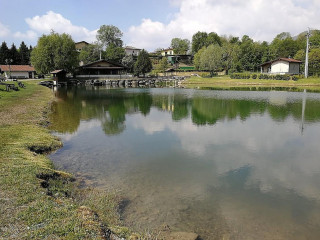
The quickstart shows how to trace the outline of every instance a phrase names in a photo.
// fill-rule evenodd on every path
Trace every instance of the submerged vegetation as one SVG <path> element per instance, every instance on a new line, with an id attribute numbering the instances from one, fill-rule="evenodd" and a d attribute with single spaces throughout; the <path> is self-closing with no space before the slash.
<path id="1" fill-rule="evenodd" d="M 39 86 L 34 81 L 26 83 L 26 88 L 17 92 L 8 92 L 0 91 L 0 212 L 0 236 L 4 239 L 104 239 L 113 232 L 120 236 L 128 236 L 131 232 L 126 228 L 122 227 L 119 219 L 118 208 L 120 199 L 115 194 L 89 189 L 80 190 L 76 187 L 77 183 L 71 174 L 55 170 L 53 164 L 44 154 L 61 147 L 61 142 L 56 137 L 52 136 L 46 127 L 48 123 L 46 117 L 49 107 L 48 103 L 52 100 L 53 96 L 49 89 Z"/>

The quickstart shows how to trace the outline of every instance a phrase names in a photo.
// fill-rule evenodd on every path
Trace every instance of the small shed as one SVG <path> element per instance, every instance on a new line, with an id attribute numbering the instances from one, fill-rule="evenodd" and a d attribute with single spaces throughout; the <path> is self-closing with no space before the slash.
<path id="1" fill-rule="evenodd" d="M 56 70 L 49 73 L 53 75 L 53 80 L 57 82 L 65 82 L 66 80 L 66 76 L 67 72 L 65 70 L 61 69 L 62 70 Z"/>
<path id="2" fill-rule="evenodd" d="M 261 65 L 261 73 L 274 74 L 299 74 L 300 72 L 300 64 L 303 63 L 299 60 L 294 59 L 290 58 L 279 58 L 272 61 L 267 62 Z"/>

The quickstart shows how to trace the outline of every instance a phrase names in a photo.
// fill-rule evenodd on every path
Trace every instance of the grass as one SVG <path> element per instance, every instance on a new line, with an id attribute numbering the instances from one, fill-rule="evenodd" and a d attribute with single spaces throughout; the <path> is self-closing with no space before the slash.
<path id="1" fill-rule="evenodd" d="M 238 87 L 280 87 L 301 89 L 301 90 L 305 89 L 313 91 L 320 91 L 320 78 L 316 78 L 300 79 L 296 81 L 288 80 L 290 81 L 278 80 L 273 80 L 251 79 L 232 79 L 228 76 L 218 76 L 220 77 L 206 78 L 196 77 L 192 77 L 183 83 L 184 86 L 190 88 L 211 88 L 209 87 L 215 88 L 228 89 Z"/>
<path id="2" fill-rule="evenodd" d="M 62 146 L 60 141 L 50 133 L 46 127 L 48 124 L 46 116 L 50 108 L 49 104 L 53 99 L 53 95 L 50 89 L 37 85 L 37 81 L 25 82 L 26 88 L 19 91 L 4 92 L 0 90 L 0 239 L 104 239 L 108 228 L 120 236 L 129 237 L 130 231 L 122 226 L 119 219 L 118 208 L 120 199 L 115 194 L 89 189 L 80 189 L 76 187 L 76 182 L 72 175 L 55 170 L 52 162 L 44 155 Z"/>

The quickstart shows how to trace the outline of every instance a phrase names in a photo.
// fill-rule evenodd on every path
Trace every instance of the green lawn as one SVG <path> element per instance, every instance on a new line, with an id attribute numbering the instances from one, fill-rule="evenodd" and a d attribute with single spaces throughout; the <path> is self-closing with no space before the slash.
<path id="1" fill-rule="evenodd" d="M 320 91 L 320 78 L 316 78 L 300 79 L 296 81 L 288 80 L 290 81 L 278 80 L 242 79 L 232 79 L 228 76 L 218 76 L 220 77 L 206 78 L 196 77 L 192 77 L 186 80 L 183 84 L 185 87 L 194 88 L 204 88 L 208 87 L 228 89 L 228 88 L 241 87 L 284 87 L 302 89 L 307 89 L 316 91 Z"/>
<path id="2" fill-rule="evenodd" d="M 0 89 L 0 225 L 0 239 L 103 239 L 103 231 L 109 228 L 123 236 L 127 236 L 129 232 L 127 228 L 121 227 L 118 211 L 118 204 L 120 200 L 115 194 L 102 192 L 97 190 L 79 190 L 76 186 L 76 182 L 70 174 L 55 170 L 51 161 L 43 154 L 61 147 L 61 142 L 51 134 L 47 128 L 47 114 L 50 109 L 50 103 L 54 98 L 50 89 L 37 85 L 37 81 L 25 81 L 26 88 L 19 91 L 13 91 L 7 92 Z"/>

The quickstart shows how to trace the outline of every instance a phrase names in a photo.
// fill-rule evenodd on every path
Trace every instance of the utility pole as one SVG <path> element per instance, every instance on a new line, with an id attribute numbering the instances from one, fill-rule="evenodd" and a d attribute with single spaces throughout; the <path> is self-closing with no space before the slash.
<path id="1" fill-rule="evenodd" d="M 308 61 L 309 45 L 309 38 L 311 34 L 310 33 L 310 28 L 308 28 L 308 31 L 306 36 L 307 38 L 306 54 L 305 65 L 305 78 L 308 78 Z"/>

